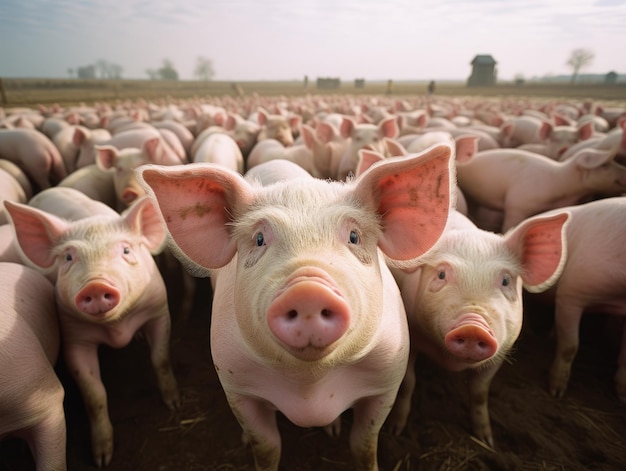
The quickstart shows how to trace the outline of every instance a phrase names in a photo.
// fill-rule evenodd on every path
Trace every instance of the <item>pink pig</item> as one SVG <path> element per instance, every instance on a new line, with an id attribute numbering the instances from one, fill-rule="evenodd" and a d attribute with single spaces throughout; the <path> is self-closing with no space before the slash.
<path id="1" fill-rule="evenodd" d="M 470 217 L 475 218 L 476 207 L 482 207 L 500 212 L 503 218 L 501 230 L 505 231 L 529 217 L 541 212 L 583 202 L 597 195 L 614 196 L 626 192 L 626 167 L 617 161 L 615 151 L 606 151 L 591 149 L 584 149 L 567 161 L 559 162 L 532 152 L 515 149 L 499 149 L 489 151 L 479 152 L 465 162 L 457 161 L 458 184 L 467 200 Z"/>
<path id="2" fill-rule="evenodd" d="M 180 405 L 178 388 L 170 366 L 169 353 L 170 318 L 165 286 L 152 256 L 160 251 L 165 241 L 165 233 L 152 204 L 146 196 L 121 215 L 106 206 L 89 216 L 73 221 L 52 214 L 30 206 L 4 202 L 11 216 L 20 248 L 26 258 L 42 272 L 51 273 L 56 280 L 56 302 L 60 318 L 65 362 L 68 370 L 81 391 L 90 423 L 93 458 L 98 468 L 110 464 L 113 452 L 113 430 L 108 413 L 106 392 L 100 376 L 98 348 L 101 344 L 120 349 L 129 343 L 137 331 L 141 330 L 145 335 L 151 350 L 152 361 L 164 402 L 172 409 Z M 79 191 L 75 190 L 75 197 L 60 208 L 64 217 L 70 204 L 84 205 Z"/>
<path id="3" fill-rule="evenodd" d="M 415 384 L 415 363 L 418 352 L 424 353 L 441 366 L 452 371 L 468 370 L 469 376 L 470 415 L 474 435 L 491 446 L 494 445 L 488 410 L 488 394 L 490 384 L 520 333 L 523 319 L 522 286 L 533 292 L 545 291 L 556 281 L 565 261 L 565 226 L 568 216 L 566 212 L 549 217 L 535 217 L 526 220 L 503 236 L 477 228 L 469 219 L 457 212 L 453 212 L 448 226 L 438 245 L 425 258 L 417 270 L 404 272 L 400 270 L 393 271 L 401 292 L 409 320 L 412 347 L 406 377 L 388 422 L 394 432 L 399 434 L 405 426 L 410 409 L 412 395 Z"/>
<path id="4" fill-rule="evenodd" d="M 555 313 L 556 353 L 550 372 L 549 390 L 555 397 L 563 397 L 569 381 L 573 361 L 578 350 L 580 323 L 583 314 L 597 312 L 621 316 L 626 316 L 626 253 L 624 249 L 626 242 L 626 197 L 612 197 L 565 208 L 572 215 L 567 229 L 568 257 L 562 273 L 554 289 L 549 293 L 554 295 Z M 617 370 L 614 378 L 617 395 L 622 403 L 626 403 L 626 329 L 624 331 L 617 361 Z"/>
<path id="5" fill-rule="evenodd" d="M 453 179 L 452 148 L 444 144 L 424 154 L 387 160 L 349 183 L 333 182 L 310 177 L 285 180 L 265 186 L 253 185 L 237 174 L 206 163 L 174 167 L 145 166 L 140 175 L 157 205 L 181 256 L 198 271 L 210 271 L 215 283 L 211 331 L 211 348 L 215 367 L 231 407 L 252 447 L 257 470 L 278 470 L 282 445 L 276 421 L 277 410 L 301 427 L 325 426 L 329 433 L 339 433 L 341 413 L 350 408 L 355 409 L 350 441 L 355 470 L 377 470 L 377 445 L 379 431 L 392 406 L 406 367 L 409 345 L 407 321 L 398 289 L 385 263 L 384 254 L 398 266 L 408 265 L 431 248 L 442 234 L 450 208 Z M 410 232 L 408 227 L 420 227 L 420 231 Z"/>
<path id="6" fill-rule="evenodd" d="M 59 349 L 59 333 L 58 318 L 54 304 L 54 290 L 52 284 L 36 271 L 20 264 L 10 263 L 0 263 L 0 361 L 0 373 L 2 380 L 0 391 L 0 440 L 9 437 L 16 437 L 26 441 L 32 453 L 37 471 L 64 471 L 66 467 L 66 428 L 63 404 L 65 394 L 64 389 L 53 368 L 57 360 Z"/>
<path id="7" fill-rule="evenodd" d="M 67 174 L 61 155 L 52 142 L 41 132 L 31 129 L 17 128 L 19 129 L 4 130 L 0 129 L 0 159 L 5 159 L 14 163 L 23 170 L 39 190 L 49 188 L 64 178 Z"/>
<path id="8" fill-rule="evenodd" d="M 361 124 L 357 124 L 350 117 L 344 116 L 340 130 L 341 136 L 346 139 L 350 138 L 347 148 L 340 161 L 338 169 L 338 173 L 335 178 L 339 180 L 344 180 L 350 173 L 354 174 L 358 163 L 358 150 L 363 149 L 372 150 L 384 156 L 389 156 L 384 138 L 394 139 L 398 136 L 399 130 L 396 117 L 392 116 L 385 119 L 376 125 L 367 123 Z"/>

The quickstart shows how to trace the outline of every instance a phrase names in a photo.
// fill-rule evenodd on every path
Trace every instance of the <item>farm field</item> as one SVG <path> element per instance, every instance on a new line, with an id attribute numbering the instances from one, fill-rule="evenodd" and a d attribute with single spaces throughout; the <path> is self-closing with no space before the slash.
<path id="1" fill-rule="evenodd" d="M 54 103 L 66 105 L 84 102 L 88 104 L 101 101 L 122 100 L 207 97 L 212 96 L 236 95 L 231 82 L 215 81 L 202 82 L 194 81 L 124 80 L 33 79 L 3 79 L 4 99 L 0 98 L 0 104 L 7 106 L 34 106 L 38 104 L 48 105 Z M 626 84 L 611 85 L 530 83 L 523 85 L 507 83 L 491 87 L 466 87 L 465 82 L 442 82 L 437 84 L 436 94 L 444 96 L 480 96 L 501 98 L 516 97 L 528 97 L 543 99 L 590 99 L 604 101 L 626 102 Z M 256 94 L 263 96 L 294 96 L 306 94 L 335 94 L 344 93 L 362 95 L 384 95 L 387 91 L 387 82 L 365 82 L 363 88 L 356 88 L 352 81 L 343 81 L 338 89 L 317 89 L 314 82 L 310 80 L 306 89 L 302 80 L 280 82 L 237 82 L 242 92 L 247 95 Z M 425 94 L 428 82 L 393 82 L 392 92 L 393 96 L 418 95 Z"/>
<path id="2" fill-rule="evenodd" d="M 445 372 L 421 356 L 417 366 L 417 382 L 407 429 L 398 437 L 383 429 L 379 442 L 379 463 L 382 471 L 588 471 L 616 471 L 626 469 L 626 406 L 619 402 L 612 386 L 622 322 L 603 315 L 588 315 L 583 318 L 580 349 L 573 366 L 569 388 L 563 399 L 553 398 L 547 391 L 548 373 L 554 352 L 553 309 L 536 298 L 527 296 L 523 330 L 508 361 L 496 375 L 490 390 L 490 412 L 496 447 L 492 449 L 471 436 L 466 375 Z M 211 287 L 208 279 L 197 279 L 198 289 L 191 317 L 183 320 L 178 311 L 181 301 L 180 276 L 166 275 L 172 319 L 172 362 L 183 396 L 182 410 L 172 414 L 162 403 L 152 370 L 146 340 L 138 337 L 122 350 L 100 349 L 103 382 L 107 389 L 110 413 L 115 435 L 115 453 L 108 471 L 241 471 L 254 469 L 251 451 L 241 442 L 241 430 L 229 407 L 212 364 L 209 342 Z M 236 95 L 229 82 L 88 81 L 66 80 L 3 79 L 5 107 L 87 103 L 138 100 L 188 99 L 194 97 Z M 353 469 L 348 446 L 348 434 L 352 419 L 349 411 L 342 416 L 342 434 L 337 440 L 327 437 L 322 429 L 300 429 L 278 415 L 283 444 L 280 471 L 347 471 Z M 623 106 L 626 102 L 626 86 L 512 85 L 469 89 L 460 83 L 438 83 L 436 96 L 582 100 L 586 99 Z M 96 470 L 91 460 L 89 426 L 79 392 L 61 364 L 57 371 L 66 389 L 67 447 L 69 471 Z M 336 90 L 316 90 L 313 82 L 306 91 L 302 82 L 239 82 L 245 95 L 298 96 L 307 93 L 385 95 L 387 84 L 382 82 L 355 89 L 351 82 Z M 16 440 L 0 441 L 0 471 L 33 471 L 35 467 L 26 444 Z M 394 83 L 393 96 L 425 95 L 427 82 Z"/>

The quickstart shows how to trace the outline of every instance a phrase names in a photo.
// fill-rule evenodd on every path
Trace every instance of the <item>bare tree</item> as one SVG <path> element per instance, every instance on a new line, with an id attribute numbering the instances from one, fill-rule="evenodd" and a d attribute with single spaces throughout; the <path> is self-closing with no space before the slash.
<path id="1" fill-rule="evenodd" d="M 203 56 L 199 56 L 196 61 L 196 65 L 194 71 L 194 76 L 200 80 L 207 81 L 211 80 L 214 75 L 214 71 L 213 66 L 211 60 Z"/>
<path id="2" fill-rule="evenodd" d="M 580 70 L 581 69 L 589 65 L 594 60 L 595 54 L 591 51 L 583 48 L 579 48 L 572 51 L 570 57 L 566 63 L 573 71 L 572 76 L 571 83 L 575 82 Z"/>

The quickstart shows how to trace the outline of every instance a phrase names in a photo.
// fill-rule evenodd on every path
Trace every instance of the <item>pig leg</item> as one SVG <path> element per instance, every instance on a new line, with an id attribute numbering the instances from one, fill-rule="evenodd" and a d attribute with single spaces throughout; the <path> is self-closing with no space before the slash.
<path id="1" fill-rule="evenodd" d="M 113 452 L 113 428 L 109 417 L 106 391 L 101 380 L 97 349 L 97 345 L 92 343 L 83 345 L 71 344 L 64 345 L 67 368 L 81 392 L 90 424 L 91 432 L 92 454 L 97 467 L 109 466 Z"/>
<path id="2" fill-rule="evenodd" d="M 377 456 L 377 452 L 379 432 L 389 413 L 393 406 L 397 391 L 397 389 L 387 394 L 365 398 L 357 402 L 354 406 L 354 419 L 350 435 L 350 447 L 355 463 L 355 469 L 361 471 L 378 471 Z"/>
<path id="3" fill-rule="evenodd" d="M 619 352 L 617 363 L 617 370 L 614 379 L 616 391 L 619 399 L 622 403 L 626 404 L 626 322 L 623 322 L 623 327 L 620 351 Z"/>
<path id="4" fill-rule="evenodd" d="M 276 419 L 276 410 L 268 403 L 244 396 L 233 394 L 226 394 L 229 404 L 236 418 L 243 430 L 244 442 L 251 445 L 254 458 L 256 471 L 277 471 L 280 459 L 281 449 L 281 440 Z"/>
<path id="5" fill-rule="evenodd" d="M 479 439 L 490 446 L 494 448 L 494 442 L 490 422 L 488 406 L 488 396 L 491 383 L 497 371 L 498 371 L 502 363 L 496 363 L 484 368 L 468 370 L 469 381 L 470 414 L 473 433 Z"/>
<path id="6" fill-rule="evenodd" d="M 392 410 L 386 422 L 390 432 L 394 435 L 399 436 L 405 428 L 411 408 L 411 402 L 416 382 L 415 366 L 417 354 L 416 349 L 411 349 L 407 365 L 407 369 L 399 390 Z"/>
<path id="7" fill-rule="evenodd" d="M 583 312 L 583 306 L 567 305 L 559 297 L 558 292 L 555 311 L 556 347 L 556 351 L 554 360 L 551 368 L 549 390 L 552 395 L 559 398 L 563 396 L 568 385 L 572 364 L 577 352 L 579 344 L 579 328 L 581 319 Z"/>
<path id="8" fill-rule="evenodd" d="M 66 470 L 66 430 L 65 415 L 63 407 L 63 402 L 64 390 L 59 383 L 60 396 L 60 400 L 54 403 L 59 405 L 48 408 L 48 417 L 30 429 L 28 438 L 26 439 L 37 466 L 37 471 L 59 471 Z"/>
<path id="9" fill-rule="evenodd" d="M 179 408 L 181 404 L 181 400 L 179 391 L 176 380 L 173 373 L 170 360 L 169 347 L 171 324 L 169 313 L 168 312 L 147 322 L 142 328 L 151 350 L 151 360 L 156 376 L 158 384 L 163 400 L 168 407 L 173 410 Z"/>

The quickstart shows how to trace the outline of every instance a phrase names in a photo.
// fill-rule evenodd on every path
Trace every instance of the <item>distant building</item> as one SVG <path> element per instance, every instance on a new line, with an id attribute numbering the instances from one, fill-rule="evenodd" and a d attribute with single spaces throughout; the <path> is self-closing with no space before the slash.
<path id="1" fill-rule="evenodd" d="M 472 65 L 472 73 L 468 79 L 467 86 L 471 87 L 476 86 L 493 86 L 496 82 L 496 62 L 491 55 L 476 55 L 470 64 Z"/>
<path id="2" fill-rule="evenodd" d="M 322 77 L 318 77 L 316 83 L 317 89 L 336 89 L 340 87 L 341 83 L 340 79 L 338 78 Z"/>
<path id="3" fill-rule="evenodd" d="M 359 79 L 355 79 L 355 83 L 354 84 L 355 88 L 364 88 L 365 83 L 365 79 L 361 78 Z"/>
<path id="4" fill-rule="evenodd" d="M 615 71 L 611 71 L 605 75 L 605 81 L 604 79 L 605 84 L 609 85 L 613 85 L 616 83 L 618 76 L 618 75 Z"/>

